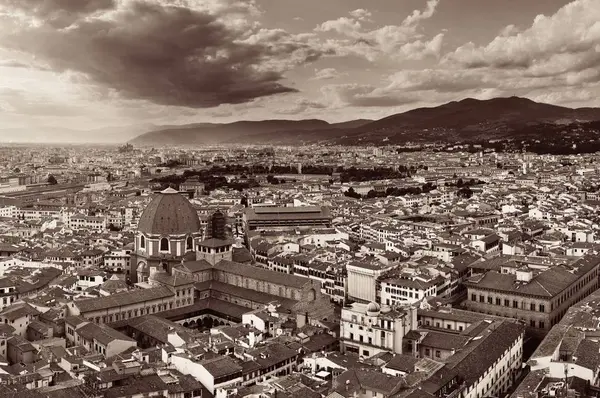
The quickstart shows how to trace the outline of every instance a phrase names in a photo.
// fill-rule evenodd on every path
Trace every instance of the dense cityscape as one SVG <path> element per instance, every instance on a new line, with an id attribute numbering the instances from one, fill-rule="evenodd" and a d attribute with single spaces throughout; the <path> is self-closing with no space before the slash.
<path id="1" fill-rule="evenodd" d="M 600 398 L 600 0 L 51 0 L 0 0 L 0 398 Z"/>
<path id="2" fill-rule="evenodd" d="M 548 155 L 465 149 L 409 151 L 394 147 L 209 147 L 194 149 L 137 148 L 130 144 L 119 147 L 82 147 L 5 146 L 1 151 L 0 208 L 0 395 L 28 397 L 470 397 L 594 396 L 600 390 L 598 324 L 600 309 L 598 236 L 600 207 L 597 155 Z"/>

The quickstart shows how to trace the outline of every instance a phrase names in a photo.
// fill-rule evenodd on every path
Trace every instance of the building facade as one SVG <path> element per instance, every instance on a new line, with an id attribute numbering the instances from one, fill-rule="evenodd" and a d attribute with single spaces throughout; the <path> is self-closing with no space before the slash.
<path id="1" fill-rule="evenodd" d="M 556 266 L 540 272 L 527 268 L 518 269 L 511 273 L 501 273 L 492 271 L 470 278 L 465 284 L 468 290 L 468 296 L 464 304 L 468 310 L 522 320 L 526 326 L 544 332 L 548 331 L 559 322 L 569 307 L 586 297 L 598 288 L 598 271 L 600 264 L 600 256 L 587 256 L 570 265 L 570 270 L 562 266 Z"/>
<path id="2" fill-rule="evenodd" d="M 388 306 L 380 307 L 377 303 L 373 302 L 368 304 L 354 303 L 342 308 L 340 328 L 340 348 L 343 353 L 355 353 L 364 358 L 368 358 L 382 352 L 391 352 L 399 354 L 403 353 L 403 339 L 409 331 L 418 328 L 417 313 L 417 308 L 409 308 L 405 310 L 393 310 Z"/>
<path id="3" fill-rule="evenodd" d="M 300 207 L 259 207 L 247 208 L 243 216 L 243 220 L 246 231 L 258 230 L 263 229 L 299 227 L 305 226 L 308 227 L 331 227 L 332 217 L 328 207 L 306 206 Z"/>

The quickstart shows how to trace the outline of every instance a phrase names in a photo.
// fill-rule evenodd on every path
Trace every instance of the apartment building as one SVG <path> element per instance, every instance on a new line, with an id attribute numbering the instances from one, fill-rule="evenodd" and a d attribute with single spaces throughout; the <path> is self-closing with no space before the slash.
<path id="1" fill-rule="evenodd" d="M 468 290 L 468 297 L 464 304 L 469 310 L 521 320 L 529 327 L 544 332 L 548 331 L 559 322 L 569 307 L 586 297 L 598 288 L 598 270 L 600 266 L 600 257 L 595 255 L 583 257 L 567 267 L 559 265 L 545 270 L 537 270 L 525 267 L 508 272 L 507 268 L 502 268 L 506 273 L 491 271 L 470 278 L 465 284 Z"/>
<path id="2" fill-rule="evenodd" d="M 342 308 L 340 328 L 340 348 L 342 352 L 356 353 L 365 359 L 382 352 L 402 353 L 403 347 L 403 340 L 409 331 L 417 328 L 417 308 L 411 308 L 404 310 L 393 310 L 388 306 L 379 306 L 375 301 L 368 304 L 354 303 Z"/>

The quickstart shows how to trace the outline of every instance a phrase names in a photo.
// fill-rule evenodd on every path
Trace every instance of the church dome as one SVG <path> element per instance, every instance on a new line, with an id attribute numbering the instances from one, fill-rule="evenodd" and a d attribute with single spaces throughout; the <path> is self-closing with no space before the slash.
<path id="1" fill-rule="evenodd" d="M 189 201 L 177 191 L 171 188 L 169 188 L 155 195 L 155 196 L 141 215 L 138 225 L 138 230 L 144 234 L 159 235 L 184 235 L 198 232 L 201 227 L 200 221 L 197 212 Z"/>
<path id="2" fill-rule="evenodd" d="M 110 279 L 105 282 L 100 286 L 101 290 L 111 293 L 117 293 L 121 291 L 128 291 L 128 286 L 126 282 L 118 277 L 117 275 L 113 275 Z"/>
<path id="3" fill-rule="evenodd" d="M 371 316 L 375 316 L 379 314 L 380 312 L 380 307 L 377 303 L 373 302 L 372 302 L 368 304 L 367 309 L 367 315 Z"/>

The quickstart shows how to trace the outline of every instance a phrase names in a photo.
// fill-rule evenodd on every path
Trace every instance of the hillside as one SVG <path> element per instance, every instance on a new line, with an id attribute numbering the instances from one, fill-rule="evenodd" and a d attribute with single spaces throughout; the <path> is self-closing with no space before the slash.
<path id="1" fill-rule="evenodd" d="M 408 142 L 458 142 L 513 138 L 522 136 L 543 138 L 546 131 L 560 130 L 560 126 L 581 125 L 600 120 L 600 108 L 585 108 L 575 109 L 540 103 L 525 98 L 511 97 L 486 100 L 467 99 L 452 102 L 436 107 L 415 109 L 375 121 L 357 120 L 334 124 L 321 120 L 303 120 L 297 121 L 285 120 L 243 121 L 227 124 L 196 124 L 157 130 L 139 136 L 129 142 L 135 145 L 180 145 L 225 144 L 285 144 L 324 143 L 350 145 L 363 144 L 402 144 Z"/>
<path id="2" fill-rule="evenodd" d="M 575 109 L 534 102 L 528 99 L 515 97 L 486 100 L 468 99 L 452 102 L 434 108 L 421 108 L 390 116 L 366 125 L 351 132 L 345 138 L 335 140 L 341 144 L 366 143 L 380 143 L 384 140 L 389 143 L 403 143 L 409 141 L 433 142 L 440 141 L 450 142 L 510 138 L 515 138 L 524 134 L 530 136 L 534 126 L 556 126 L 590 122 L 600 120 L 600 108 L 585 108 Z"/>
<path id="3" fill-rule="evenodd" d="M 231 142 L 235 143 L 237 139 L 242 138 L 246 139 L 251 136 L 286 131 L 296 131 L 315 130 L 327 127 L 330 124 L 322 120 L 310 119 L 301 121 L 285 120 L 242 121 L 226 124 L 202 124 L 186 125 L 175 128 L 164 129 L 147 133 L 137 137 L 130 141 L 134 145 L 158 146 L 163 145 L 207 145 Z"/>

